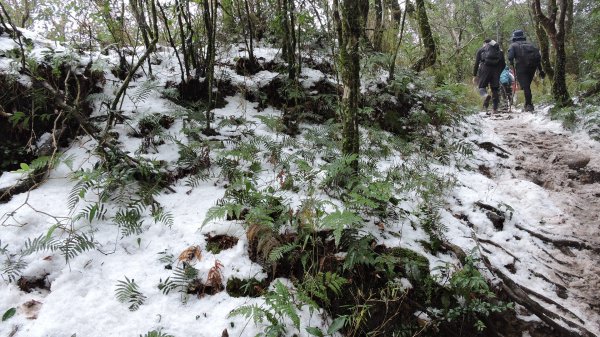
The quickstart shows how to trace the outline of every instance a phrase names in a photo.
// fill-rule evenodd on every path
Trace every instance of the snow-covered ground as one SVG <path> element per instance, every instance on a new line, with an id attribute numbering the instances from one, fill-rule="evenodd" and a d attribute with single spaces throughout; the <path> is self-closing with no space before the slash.
<path id="1" fill-rule="evenodd" d="M 164 191 L 155 198 L 173 217 L 172 227 L 154 223 L 150 216 L 144 217 L 143 233 L 122 238 L 118 227 L 109 221 L 77 222 L 74 229 L 92 234 L 98 249 L 83 252 L 66 263 L 60 252 L 43 251 L 26 256 L 27 266 L 21 274 L 30 277 L 45 277 L 50 290 L 36 289 L 29 293 L 22 291 L 16 282 L 0 284 L 0 314 L 16 307 L 16 314 L 0 324 L 0 336 L 137 336 L 158 328 L 174 336 L 217 336 L 227 328 L 229 336 L 253 336 L 262 331 L 264 325 L 251 323 L 241 316 L 229 317 L 229 313 L 240 306 L 265 303 L 262 298 L 232 297 L 225 291 L 183 301 L 180 293 L 163 294 L 157 285 L 174 274 L 160 257 L 176 257 L 188 247 L 199 246 L 203 258 L 192 263 L 204 280 L 217 260 L 222 264 L 223 285 L 232 277 L 264 279 L 267 275 L 261 266 L 251 261 L 248 254 L 248 240 L 241 224 L 234 221 L 218 221 L 202 226 L 208 211 L 225 193 L 225 183 L 215 176 L 193 188 L 183 180 L 175 182 L 171 191 Z M 447 229 L 443 237 L 469 252 L 476 248 L 488 257 L 494 266 L 503 270 L 515 281 L 567 308 L 572 314 L 540 298 L 541 304 L 577 322 L 596 334 L 600 334 L 598 298 L 590 298 L 598 287 L 598 254 L 588 249 L 578 251 L 568 247 L 559 249 L 521 229 L 526 228 L 550 237 L 584 241 L 598 248 L 598 222 L 585 223 L 575 230 L 577 216 L 572 209 L 566 209 L 570 196 L 569 192 L 552 190 L 534 183 L 520 172 L 521 154 L 526 152 L 510 142 L 509 134 L 528 132 L 564 135 L 578 149 L 584 149 L 592 158 L 587 167 L 600 171 L 599 144 L 582 134 L 565 132 L 558 123 L 550 121 L 544 113 L 532 114 L 518 112 L 509 115 L 510 119 L 487 119 L 482 115 L 471 115 L 458 133 L 467 132 L 466 141 L 480 144 L 490 142 L 501 148 L 490 152 L 475 146 L 474 157 L 447 166 L 433 165 L 436 174 L 458 182 L 446 198 L 447 203 L 441 212 L 441 220 Z M 73 163 L 62 163 L 50 172 L 48 179 L 36 189 L 15 196 L 8 203 L 0 204 L 0 248 L 8 253 L 21 251 L 26 240 L 47 233 L 64 237 L 65 233 L 54 233 L 55 223 L 69 224 L 69 194 L 75 183 L 70 177 L 74 170 L 92 167 L 97 160 L 92 153 L 96 141 L 85 136 L 77 139 L 64 152 L 64 157 L 73 159 Z M 421 252 L 430 262 L 430 269 L 458 262 L 452 254 L 432 254 L 419 243 L 429 237 L 420 227 L 411 226 L 410 218 L 386 225 L 384 230 L 372 223 L 364 229 L 388 247 L 402 246 Z M 126 96 L 122 109 L 132 125 L 152 113 L 177 115 L 179 108 L 161 96 L 160 89 L 167 81 L 179 79 L 174 58 L 166 51 L 158 54 L 165 60 L 155 70 L 159 83 L 147 99 L 137 102 Z M 271 107 L 258 112 L 257 104 L 247 101 L 239 94 L 227 98 L 225 107 L 213 111 L 219 120 L 235 116 L 256 123 L 255 133 L 275 138 L 282 137 L 262 123 L 260 116 L 281 116 L 281 112 Z M 233 49 L 223 55 L 216 76 L 229 76 L 235 85 L 255 89 L 269 82 L 277 73 L 263 71 L 253 76 L 239 76 L 232 70 L 233 58 L 245 55 Z M 126 278 L 134 280 L 146 299 L 137 311 L 131 311 L 115 297 L 116 284 Z M 304 307 L 300 311 L 301 329 L 288 329 L 288 335 L 308 336 L 305 327 L 318 327 L 326 331 L 332 318 Z M 179 157 L 177 143 L 168 141 L 142 157 L 164 161 L 172 169 Z M 239 239 L 233 247 L 214 254 L 207 250 L 207 235 L 227 234 Z M 118 132 L 122 150 L 132 154 L 138 150 L 143 140 L 129 136 L 131 126 L 119 123 L 114 130 Z M 502 229 L 496 229 L 478 202 L 498 209 L 507 216 Z M 277 180 L 277 173 L 264 161 L 265 169 L 257 179 L 264 187 Z M 319 70 L 305 68 L 302 73 L 306 87 L 326 77 Z M 185 142 L 182 119 L 177 119 L 167 132 L 175 139 Z M 382 170 L 411 160 L 398 155 L 375 165 Z M 107 83 L 104 93 L 111 98 L 119 82 L 106 70 Z M 0 188 L 15 182 L 22 174 L 6 172 L 0 175 Z M 277 56 L 277 49 L 263 48 L 255 52 L 267 61 Z M 409 210 L 418 205 L 408 196 L 399 196 L 403 208 Z M 115 65 L 118 60 L 112 56 L 89 55 L 93 59 Z M 16 47 L 6 38 L 0 38 L 0 46 L 6 50 Z M 292 205 L 297 205 L 302 195 L 285 195 Z M 550 282 L 561 284 L 567 289 L 566 294 Z M 1 57 L 3 70 L 9 71 L 8 63 Z M 131 88 L 138 87 L 147 78 L 140 78 Z M 103 115 L 98 104 L 96 115 Z M 293 288 L 289 281 L 282 279 L 283 283 Z M 235 134 L 235 127 L 230 127 L 230 134 Z"/>

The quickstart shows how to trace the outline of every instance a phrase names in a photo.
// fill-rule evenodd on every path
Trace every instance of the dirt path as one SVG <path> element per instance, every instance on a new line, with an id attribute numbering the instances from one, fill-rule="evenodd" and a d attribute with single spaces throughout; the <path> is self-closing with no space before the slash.
<path id="1" fill-rule="evenodd" d="M 600 335 L 600 144 L 580 134 L 574 134 L 563 129 L 554 122 L 542 117 L 545 113 L 538 110 L 537 114 L 516 112 L 487 117 L 485 123 L 496 132 L 501 141 L 497 145 L 510 154 L 510 158 L 493 168 L 492 179 L 500 184 L 518 181 L 530 181 L 543 188 L 548 202 L 559 209 L 536 223 L 515 223 L 516 230 L 523 231 L 523 239 L 519 238 L 518 243 L 507 240 L 507 249 L 513 249 L 516 256 L 521 257 L 515 264 L 520 271 L 528 269 L 527 284 L 523 284 L 523 278 L 516 277 L 516 281 L 529 288 L 541 289 L 541 296 L 531 296 L 541 305 L 584 326 L 594 334 Z M 542 204 L 537 212 L 544 213 Z"/>

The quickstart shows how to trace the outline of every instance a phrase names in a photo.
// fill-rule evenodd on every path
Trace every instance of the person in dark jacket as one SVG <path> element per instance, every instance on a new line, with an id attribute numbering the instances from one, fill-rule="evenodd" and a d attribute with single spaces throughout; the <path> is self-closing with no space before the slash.
<path id="1" fill-rule="evenodd" d="M 473 80 L 473 84 L 477 84 L 478 83 L 480 68 L 481 70 L 481 62 L 477 63 L 476 61 L 473 71 L 474 76 Z M 483 46 L 477 51 L 476 56 L 476 60 L 480 60 L 481 61 L 481 55 L 483 52 L 485 48 L 491 40 L 490 38 L 484 40 Z M 487 93 L 487 88 L 486 90 L 486 96 L 483 102 L 483 108 L 487 111 L 489 104 L 491 100 L 491 95 Z M 480 93 L 482 96 L 484 95 Z"/>
<path id="2" fill-rule="evenodd" d="M 512 42 L 508 51 L 508 59 L 510 64 L 515 70 L 516 79 L 524 93 L 525 99 L 524 111 L 533 111 L 534 107 L 532 103 L 531 83 L 535 74 L 536 70 L 539 70 L 539 75 L 542 79 L 546 76 L 541 67 L 541 57 L 537 48 L 527 41 L 524 32 L 521 30 L 515 30 L 512 35 Z"/>
<path id="3" fill-rule="evenodd" d="M 487 92 L 487 87 L 491 87 L 492 95 L 493 113 L 497 113 L 499 101 L 499 90 L 500 84 L 499 79 L 502 71 L 506 65 L 504 54 L 495 40 L 486 40 L 486 42 L 482 48 L 478 50 L 473 71 L 473 76 L 479 78 L 478 81 L 479 92 L 482 97 L 486 95 L 486 100 L 484 102 L 484 108 L 486 108 L 486 101 L 489 105 L 489 100 Z"/>

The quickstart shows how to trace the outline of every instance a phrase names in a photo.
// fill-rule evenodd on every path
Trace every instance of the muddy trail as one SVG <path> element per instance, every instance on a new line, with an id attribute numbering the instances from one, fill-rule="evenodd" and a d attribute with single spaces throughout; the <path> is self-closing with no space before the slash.
<path id="1" fill-rule="evenodd" d="M 491 254 L 511 254 L 514 258 L 513 263 L 499 268 L 512 280 L 524 289 L 529 298 L 546 310 L 545 315 L 559 324 L 580 331 L 573 334 L 596 336 L 600 334 L 600 144 L 584 135 L 566 130 L 547 117 L 547 109 L 540 109 L 533 113 L 517 111 L 484 117 L 484 122 L 489 130 L 493 130 L 497 138 L 492 146 L 500 158 L 486 175 L 509 191 L 511 185 L 529 184 L 543 195 L 534 212 L 542 215 L 538 221 L 515 222 L 510 234 L 517 233 L 498 246 L 484 245 Z"/>

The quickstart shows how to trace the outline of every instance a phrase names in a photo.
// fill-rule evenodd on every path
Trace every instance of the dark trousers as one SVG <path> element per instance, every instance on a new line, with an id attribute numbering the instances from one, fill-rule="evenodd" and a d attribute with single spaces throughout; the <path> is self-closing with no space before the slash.
<path id="1" fill-rule="evenodd" d="M 522 69 L 516 68 L 516 74 L 517 80 L 524 93 L 525 99 L 525 105 L 532 105 L 531 83 L 533 79 L 535 73 L 535 69 Z"/>
<path id="2" fill-rule="evenodd" d="M 501 89 L 503 97 L 507 100 L 507 105 L 509 105 L 509 102 L 512 101 L 512 94 L 513 96 L 512 85 L 510 84 L 506 84 L 502 83 L 502 85 Z"/>
<path id="3" fill-rule="evenodd" d="M 492 94 L 493 109 L 496 110 L 499 104 L 499 91 L 500 83 L 499 81 L 501 69 L 497 66 L 486 66 L 482 64 L 479 70 L 479 79 L 478 88 L 487 88 L 488 86 L 491 88 Z"/>

